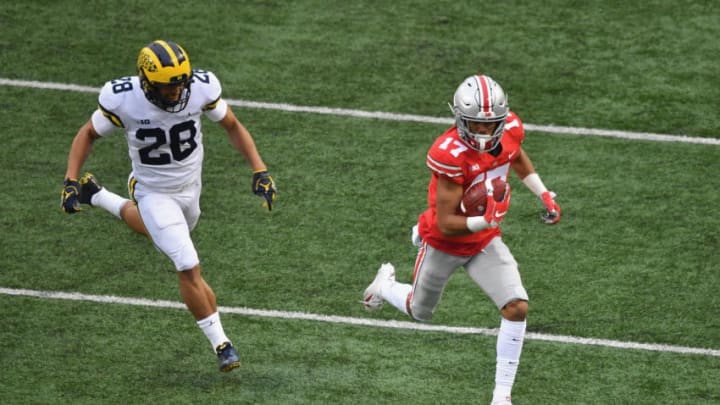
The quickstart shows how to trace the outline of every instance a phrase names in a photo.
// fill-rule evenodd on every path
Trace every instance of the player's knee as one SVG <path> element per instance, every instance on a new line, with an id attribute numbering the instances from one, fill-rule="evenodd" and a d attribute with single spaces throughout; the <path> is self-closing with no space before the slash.
<path id="1" fill-rule="evenodd" d="M 149 236 L 149 235 L 140 216 L 137 206 L 131 201 L 127 201 L 121 209 L 120 214 L 121 219 L 127 224 L 130 229 L 137 233 L 142 235 Z"/>
<path id="2" fill-rule="evenodd" d="M 407 305 L 407 310 L 408 314 L 413 320 L 423 322 L 427 322 L 431 320 L 433 315 L 433 309 L 424 308 L 420 306 L 414 306 L 409 301 Z"/>
<path id="3" fill-rule="evenodd" d="M 199 275 L 200 264 L 197 255 L 186 255 L 188 256 L 183 256 L 173 259 L 177 271 L 182 273 L 191 274 L 194 276 Z"/>
<path id="4" fill-rule="evenodd" d="M 200 274 L 200 267 L 199 263 L 185 270 L 178 270 L 177 273 L 180 280 L 182 282 L 190 284 L 199 284 L 203 277 Z"/>
<path id="5" fill-rule="evenodd" d="M 514 300 L 504 306 L 501 310 L 501 315 L 506 319 L 512 321 L 525 321 L 528 311 L 528 302 L 523 300 Z"/>
<path id="6" fill-rule="evenodd" d="M 175 265 L 177 271 L 183 272 L 195 269 L 197 267 L 199 271 L 199 257 L 195 248 L 191 240 L 188 238 L 184 242 L 178 241 L 179 245 L 174 249 L 169 249 L 163 250 Z"/>

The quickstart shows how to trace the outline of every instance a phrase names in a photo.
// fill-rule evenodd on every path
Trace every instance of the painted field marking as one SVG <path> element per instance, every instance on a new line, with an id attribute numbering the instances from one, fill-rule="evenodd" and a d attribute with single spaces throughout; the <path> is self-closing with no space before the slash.
<path id="1" fill-rule="evenodd" d="M 407 114 L 399 114 L 384 112 L 372 112 L 359 110 L 339 108 L 303 106 L 281 103 L 260 102 L 243 100 L 225 99 L 229 105 L 247 108 L 277 110 L 278 111 L 321 114 L 398 121 L 403 121 L 449 125 L 454 124 L 454 119 L 445 117 L 436 117 Z M 599 136 L 635 140 L 666 142 L 674 142 L 713 145 L 720 145 L 720 138 L 708 138 L 640 132 L 635 132 L 589 128 L 546 125 L 537 125 L 527 123 L 523 125 L 527 131 L 531 131 L 558 134 L 586 136 Z M 93 93 L 98 93 L 101 88 L 81 85 L 0 78 L 0 85 L 19 87 Z"/>
<path id="2" fill-rule="evenodd" d="M 218 311 L 225 314 L 232 314 L 289 320 L 301 320 L 363 326 L 438 332 L 456 334 L 469 334 L 491 336 L 496 336 L 499 331 L 495 328 L 463 327 L 427 324 L 408 321 L 382 320 L 316 314 L 310 313 L 255 309 L 243 307 L 229 307 L 219 306 Z M 568 336 L 543 334 L 530 332 L 526 334 L 526 339 L 559 343 L 608 347 L 612 348 L 641 350 L 720 357 L 720 350 L 658 344 L 653 344 Z M 101 303 L 177 309 L 186 310 L 185 304 L 180 302 L 100 295 L 91 295 L 74 292 L 42 291 L 22 289 L 0 288 L 0 294 L 14 296 L 22 296 L 49 299 L 55 299 Z"/>

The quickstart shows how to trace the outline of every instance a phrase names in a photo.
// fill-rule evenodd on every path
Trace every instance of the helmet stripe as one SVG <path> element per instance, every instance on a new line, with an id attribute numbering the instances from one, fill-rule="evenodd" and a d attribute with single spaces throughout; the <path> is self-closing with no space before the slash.
<path id="1" fill-rule="evenodd" d="M 477 75 L 479 89 L 480 91 L 480 105 L 482 112 L 486 113 L 490 113 L 490 101 L 489 86 L 486 77 L 483 75 Z"/>
<path id="2" fill-rule="evenodd" d="M 183 53 L 177 45 L 171 42 L 161 41 L 155 41 L 149 45 L 149 49 L 156 55 L 162 67 L 171 67 L 178 66 L 186 59 Z"/>
<path id="3" fill-rule="evenodd" d="M 171 41 L 167 41 L 168 46 L 172 49 L 174 53 L 177 60 L 178 65 L 183 63 L 186 59 L 184 50 L 178 45 L 175 43 Z"/>

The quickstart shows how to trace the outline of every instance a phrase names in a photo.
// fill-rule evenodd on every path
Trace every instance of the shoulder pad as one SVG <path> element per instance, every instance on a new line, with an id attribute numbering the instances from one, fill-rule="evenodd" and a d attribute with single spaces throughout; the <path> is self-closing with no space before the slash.
<path id="1" fill-rule="evenodd" d="M 522 122 L 518 116 L 511 111 L 508 115 L 505 126 L 505 132 L 504 137 L 506 134 L 522 143 L 525 135 L 524 131 L 524 127 Z"/>
<path id="2" fill-rule="evenodd" d="M 435 141 L 429 150 L 426 159 L 427 166 L 433 171 L 439 175 L 445 176 L 449 178 L 460 178 L 463 174 L 462 169 L 462 165 L 464 158 L 464 154 L 471 150 L 457 137 L 457 133 L 453 128 L 447 131 Z"/>
<path id="3" fill-rule="evenodd" d="M 204 104 L 215 102 L 220 98 L 222 91 L 221 85 L 215 74 L 209 71 L 197 69 L 193 69 L 193 77 L 191 91 L 200 94 L 207 100 Z"/>
<path id="4" fill-rule="evenodd" d="M 142 93 L 138 77 L 134 76 L 132 77 L 125 77 L 112 80 L 105 83 L 100 92 L 98 99 L 98 105 L 99 111 L 117 127 L 123 128 L 125 126 L 120 116 L 120 110 L 127 97 L 130 97 L 134 92 L 138 92 Z"/>
<path id="5" fill-rule="evenodd" d="M 141 91 L 139 81 L 136 77 L 123 77 L 106 82 L 101 89 L 98 99 L 98 103 L 106 109 L 113 110 L 122 104 L 124 97 L 136 88 Z"/>

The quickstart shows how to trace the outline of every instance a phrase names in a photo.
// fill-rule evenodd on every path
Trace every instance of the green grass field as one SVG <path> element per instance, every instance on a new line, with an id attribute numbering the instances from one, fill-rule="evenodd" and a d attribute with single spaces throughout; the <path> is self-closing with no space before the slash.
<path id="1" fill-rule="evenodd" d="M 621 348 L 527 338 L 513 395 L 515 404 L 720 404 L 720 252 L 718 103 L 717 67 L 720 63 L 720 5 L 706 1 L 584 2 L 551 0 L 489 6 L 470 2 L 273 2 L 269 1 L 144 3 L 140 2 L 32 1 L 0 4 L 0 79 L 99 87 L 107 80 L 133 74 L 138 49 L 157 37 L 175 40 L 187 49 L 194 67 L 212 70 L 222 80 L 226 99 L 451 118 L 447 106 L 459 81 L 479 71 L 493 76 L 509 94 L 510 106 L 526 123 L 687 136 L 709 143 L 663 142 L 528 131 L 524 147 L 563 208 L 563 221 L 553 228 L 540 224 L 541 203 L 515 177 L 511 215 L 503 223 L 504 238 L 518 261 L 531 299 L 528 332 L 536 335 L 603 339 L 621 343 Z M 409 243 L 410 229 L 424 207 L 428 175 L 424 160 L 427 149 L 447 125 L 237 107 L 233 110 L 251 132 L 280 189 L 276 209 L 268 214 L 250 192 L 250 170 L 217 126 L 206 120 L 203 215 L 193 236 L 208 280 L 223 307 L 315 314 L 378 322 L 364 325 L 226 313 L 222 324 L 241 352 L 243 367 L 230 374 L 219 374 L 210 346 L 185 309 L 0 294 L 0 404 L 338 403 L 489 404 L 494 380 L 495 337 L 486 335 L 385 328 L 382 322 L 408 320 L 390 307 L 370 316 L 358 302 L 381 262 L 393 261 L 400 279 L 409 282 L 416 249 Z M 3 125 L 0 159 L 5 187 L 0 195 L 1 219 L 0 291 L 64 292 L 181 302 L 171 262 L 103 210 L 89 209 L 71 217 L 60 212 L 59 197 L 71 139 L 96 107 L 96 93 L 2 84 L 0 88 L 0 119 Z M 457 272 L 448 286 L 431 325 L 496 329 L 500 321 L 495 307 L 463 272 Z M 129 163 L 121 134 L 97 142 L 87 166 L 109 188 L 124 195 Z M 633 343 L 653 345 L 659 350 L 630 349 Z"/>

